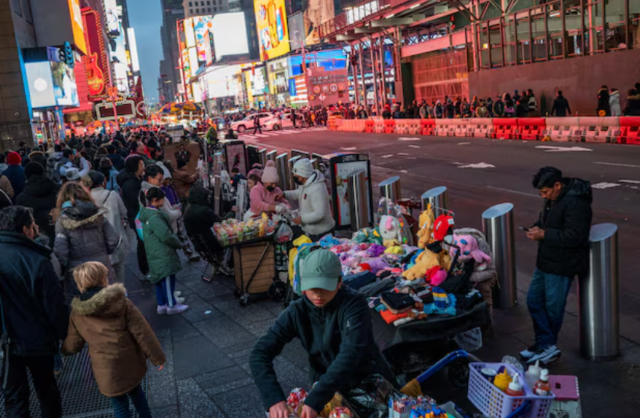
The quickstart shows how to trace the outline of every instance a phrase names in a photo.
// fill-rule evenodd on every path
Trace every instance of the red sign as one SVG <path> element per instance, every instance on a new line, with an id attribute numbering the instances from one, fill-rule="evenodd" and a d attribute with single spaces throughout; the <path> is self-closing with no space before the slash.
<path id="1" fill-rule="evenodd" d="M 84 8 L 82 11 L 87 47 L 87 54 L 83 59 L 86 69 L 87 81 L 89 88 L 89 99 L 95 102 L 104 99 L 107 95 L 107 87 L 111 84 L 109 63 L 104 36 L 104 32 L 99 14 L 95 11 L 89 8 Z"/>

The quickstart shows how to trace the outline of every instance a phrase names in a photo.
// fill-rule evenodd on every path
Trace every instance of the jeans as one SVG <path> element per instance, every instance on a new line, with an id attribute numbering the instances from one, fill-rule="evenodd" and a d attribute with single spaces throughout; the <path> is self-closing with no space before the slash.
<path id="1" fill-rule="evenodd" d="M 176 306 L 176 301 L 174 295 L 176 279 L 176 275 L 172 275 L 162 279 L 157 283 L 155 285 L 157 304 L 159 306 L 167 305 L 170 307 Z"/>
<path id="2" fill-rule="evenodd" d="M 54 375 L 54 356 L 23 357 L 10 354 L 9 365 L 10 363 L 7 379 L 7 386 L 4 390 L 6 415 L 10 418 L 26 418 L 30 417 L 29 406 L 30 388 L 27 372 L 27 368 L 32 377 L 34 387 L 36 391 L 42 413 L 42 418 L 60 418 L 62 414 L 62 408 L 60 394 Z"/>
<path id="3" fill-rule="evenodd" d="M 145 394 L 140 385 L 139 385 L 127 394 L 111 398 L 115 418 L 131 418 L 129 399 L 131 400 L 140 418 L 150 418 L 152 417 Z"/>
<path id="4" fill-rule="evenodd" d="M 558 335 L 562 325 L 566 302 L 573 278 L 571 277 L 545 273 L 537 269 L 534 272 L 527 298 L 527 304 L 533 323 L 535 335 L 535 342 L 538 347 L 543 349 L 556 344 Z"/>

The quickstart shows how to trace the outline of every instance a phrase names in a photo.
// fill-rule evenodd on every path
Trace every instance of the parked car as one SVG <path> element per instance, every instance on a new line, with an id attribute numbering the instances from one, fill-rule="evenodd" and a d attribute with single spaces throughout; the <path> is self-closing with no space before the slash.
<path id="1" fill-rule="evenodd" d="M 275 131 L 285 129 L 289 129 L 293 128 L 293 125 L 291 117 L 291 113 L 285 113 L 279 116 L 275 116 L 269 119 L 263 123 L 264 130 L 273 130 Z M 297 127 L 301 127 L 304 119 L 302 115 L 296 114 Z"/>
<path id="2" fill-rule="evenodd" d="M 274 117 L 271 113 L 265 112 L 260 113 L 255 113 L 247 116 L 243 119 L 239 121 L 234 122 L 230 123 L 233 130 L 239 133 L 243 133 L 248 129 L 254 129 L 254 120 L 257 114 L 261 120 L 261 124 L 264 126 L 268 118 L 272 118 Z"/>

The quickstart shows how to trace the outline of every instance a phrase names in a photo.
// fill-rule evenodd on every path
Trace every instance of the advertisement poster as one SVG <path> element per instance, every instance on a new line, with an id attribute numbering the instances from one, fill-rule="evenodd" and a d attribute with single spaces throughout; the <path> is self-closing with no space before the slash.
<path id="1" fill-rule="evenodd" d="M 54 107 L 57 104 L 53 88 L 53 83 L 50 63 L 46 61 L 44 62 L 25 63 L 25 67 L 29 89 L 29 94 L 32 108 Z"/>
<path id="2" fill-rule="evenodd" d="M 246 22 L 245 17 L 243 12 L 237 12 L 235 13 L 219 13 L 214 16 L 213 21 L 214 40 L 216 60 L 218 60 L 225 56 L 241 55 L 249 53 L 249 45 L 247 37 Z"/>
<path id="3" fill-rule="evenodd" d="M 242 175 L 247 176 L 247 162 L 245 144 L 243 141 L 231 141 L 224 144 L 225 150 L 225 156 L 227 172 L 231 173 L 233 167 L 238 167 L 239 171 Z"/>
<path id="4" fill-rule="evenodd" d="M 59 62 L 51 62 L 51 66 L 53 82 L 53 88 L 57 103 L 60 106 L 79 106 L 79 100 L 74 70 L 65 63 Z"/>
<path id="5" fill-rule="evenodd" d="M 347 72 L 346 68 L 342 70 L 327 71 L 321 67 L 308 67 L 306 80 L 307 78 L 308 99 L 309 105 L 313 107 L 318 105 L 323 106 L 336 104 L 341 101 L 348 101 L 348 87 Z"/>
<path id="6" fill-rule="evenodd" d="M 325 22 L 334 19 L 337 11 L 334 4 L 334 0 L 307 0 L 303 6 L 303 19 L 305 34 L 305 44 L 308 46 L 317 44 L 320 42 L 319 38 L 318 27 Z"/>
<path id="7" fill-rule="evenodd" d="M 255 0 L 254 3 L 256 22 L 260 47 L 260 56 L 262 60 L 266 60 L 278 57 L 290 52 L 288 25 L 285 9 L 285 0 Z"/>
<path id="8" fill-rule="evenodd" d="M 200 16 L 193 18 L 193 26 L 199 61 L 207 62 L 208 57 L 207 53 L 211 54 L 209 40 L 208 36 L 213 28 L 213 16 Z"/>
<path id="9" fill-rule="evenodd" d="M 372 215 L 371 176 L 370 175 L 370 163 L 367 155 L 361 154 L 344 154 L 331 158 L 330 163 L 332 174 L 332 179 L 334 180 L 332 197 L 333 195 L 334 214 L 337 228 L 344 228 L 349 227 L 351 223 L 349 202 L 348 185 L 348 176 L 352 173 L 359 171 L 364 170 L 366 174 L 366 188 L 368 192 L 368 200 L 370 216 Z"/>
<path id="10" fill-rule="evenodd" d="M 292 15 L 288 19 L 288 24 L 290 43 L 291 50 L 296 50 L 301 48 L 304 46 L 305 36 L 305 32 L 302 13 L 297 13 Z"/>
<path id="11" fill-rule="evenodd" d="M 80 4 L 80 0 L 68 0 L 68 4 L 70 13 L 74 42 L 77 48 L 81 51 L 86 54 L 87 50 L 84 33 L 84 27 L 82 14 Z"/>

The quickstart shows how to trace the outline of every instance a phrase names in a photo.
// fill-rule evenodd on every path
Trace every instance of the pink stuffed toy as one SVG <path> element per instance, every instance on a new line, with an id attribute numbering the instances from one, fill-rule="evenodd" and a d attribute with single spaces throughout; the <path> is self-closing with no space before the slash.
<path id="1" fill-rule="evenodd" d="M 464 262 L 473 259 L 476 263 L 474 270 L 479 271 L 483 270 L 487 268 L 487 263 L 491 263 L 491 258 L 486 254 L 478 249 L 478 244 L 476 239 L 470 235 L 454 235 L 454 244 L 460 247 L 461 252 L 457 260 Z M 453 246 L 450 249 L 450 256 L 453 258 L 457 250 Z"/>

